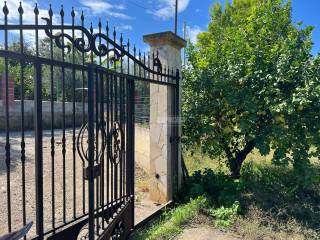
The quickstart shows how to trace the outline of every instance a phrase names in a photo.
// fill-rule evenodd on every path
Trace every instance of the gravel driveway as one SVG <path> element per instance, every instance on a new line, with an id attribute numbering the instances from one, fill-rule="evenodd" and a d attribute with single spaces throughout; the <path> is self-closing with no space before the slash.
<path id="1" fill-rule="evenodd" d="M 52 176 L 54 176 L 55 192 L 55 224 L 59 225 L 63 223 L 63 176 L 62 172 L 63 166 L 62 156 L 61 131 L 55 131 L 55 140 L 55 163 L 54 165 L 55 171 L 52 175 L 51 158 L 51 136 L 49 131 L 44 131 L 43 138 L 43 156 L 44 202 L 44 222 L 45 230 L 51 229 L 52 225 Z M 20 145 L 21 138 L 20 133 L 10 133 L 11 155 L 11 208 L 12 226 L 16 229 L 23 225 L 22 204 L 22 176 L 21 149 Z M 25 136 L 26 148 L 25 147 L 26 157 L 25 167 L 26 201 L 26 222 L 32 221 L 35 222 L 35 173 L 34 132 L 28 131 Z M 5 160 L 5 136 L 2 132 L 0 135 L 0 235 L 7 233 L 7 178 Z M 66 220 L 72 220 L 74 211 L 73 203 L 74 199 L 73 194 L 74 190 L 73 181 L 73 165 L 72 142 L 72 130 L 66 130 L 66 180 Z M 76 215 L 82 215 L 82 209 L 83 199 L 82 190 L 83 186 L 82 173 L 83 172 L 81 160 L 77 154 L 75 167 L 76 181 L 76 186 L 75 190 L 76 200 Z M 143 219 L 145 215 L 147 215 L 155 210 L 158 206 L 147 200 L 147 194 L 142 194 L 143 198 L 137 205 L 137 210 L 136 214 L 139 220 Z M 32 238 L 35 234 L 35 227 L 34 225 L 27 238 Z"/>

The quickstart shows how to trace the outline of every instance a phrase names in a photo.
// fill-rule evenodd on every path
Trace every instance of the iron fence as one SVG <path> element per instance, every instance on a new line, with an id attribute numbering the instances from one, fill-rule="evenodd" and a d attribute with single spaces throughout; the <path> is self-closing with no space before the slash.
<path id="1" fill-rule="evenodd" d="M 163 67 L 157 53 L 143 54 L 133 46 L 132 50 L 129 39 L 125 44 L 122 34 L 118 36 L 115 28 L 111 33 L 108 23 L 104 29 L 100 20 L 98 24 L 98 31 L 94 32 L 92 25 L 86 29 L 84 14 L 80 15 L 80 25 L 76 24 L 76 14 L 73 8 L 70 14 L 71 24 L 65 24 L 65 11 L 61 7 L 59 23 L 53 21 L 53 11 L 50 5 L 48 16 L 40 19 L 37 4 L 34 9 L 34 23 L 24 24 L 24 10 L 21 4 L 18 9 L 9 10 L 20 14 L 18 23 L 9 23 L 8 19 L 9 9 L 5 3 L 3 8 L 4 22 L 0 27 L 3 42 L 0 52 L 1 66 L 3 70 L 4 92 L 5 131 L 0 134 L 1 160 L 4 164 L 4 171 L 0 171 L 1 182 L 4 193 L 0 195 L 0 233 L 11 232 L 32 220 L 36 223 L 27 239 L 96 239 L 125 239 L 133 227 L 134 219 L 133 207 L 134 203 L 134 146 L 135 86 L 137 82 L 142 82 L 167 86 L 174 92 L 172 102 L 177 103 L 178 92 L 179 72 L 167 66 Z M 11 74 L 16 75 L 20 87 L 14 91 L 21 101 L 21 127 L 19 132 L 13 132 L 10 128 L 11 111 L 9 80 Z M 27 132 L 25 125 L 25 100 L 33 97 L 35 111 L 33 131 Z M 45 131 L 43 125 L 43 100 L 49 100 L 51 113 L 49 130 Z M 66 125 L 66 101 L 72 102 L 72 126 L 69 130 Z M 34 37 L 34 47 L 32 51 L 25 46 L 25 35 L 27 31 L 32 32 Z M 58 128 L 55 119 L 56 101 L 61 104 L 62 118 Z M 9 34 L 18 34 L 18 41 L 14 47 L 9 38 Z M 82 103 L 82 110 L 75 110 L 78 102 Z M 177 104 L 172 115 L 177 116 L 179 110 Z M 77 127 L 78 118 L 81 119 L 82 127 Z"/>

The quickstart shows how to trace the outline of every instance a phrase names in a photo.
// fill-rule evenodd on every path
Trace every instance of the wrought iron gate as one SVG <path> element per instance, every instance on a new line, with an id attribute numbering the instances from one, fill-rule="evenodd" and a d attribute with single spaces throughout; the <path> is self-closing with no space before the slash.
<path id="1" fill-rule="evenodd" d="M 21 3 L 17 13 L 15 8 L 12 14 L 19 14 L 19 23 L 9 23 L 8 18 L 9 10 L 6 4 L 3 8 L 4 22 L 0 27 L 2 34 L 0 56 L 3 69 L 2 86 L 4 86 L 2 97 L 5 126 L 3 130 L 4 154 L 1 152 L 6 169 L 5 192 L 0 198 L 5 199 L 0 212 L 7 215 L 1 216 L 5 221 L 6 231 L 10 232 L 24 225 L 30 220 L 35 220 L 35 231 L 27 238 L 36 239 L 65 240 L 80 239 L 125 239 L 134 226 L 134 117 L 135 83 L 139 81 L 167 86 L 172 89 L 172 101 L 177 101 L 179 72 L 167 67 L 162 66 L 157 53 L 144 55 L 134 47 L 132 53 L 129 41 L 124 43 L 122 35 L 118 37 L 115 29 L 109 37 L 109 25 L 103 30 L 100 20 L 96 34 L 92 27 L 86 28 L 83 12 L 80 17 L 80 25 L 76 25 L 76 13 L 73 9 L 70 16 L 71 24 L 65 24 L 65 11 L 61 8 L 59 22 L 50 7 L 47 17 L 40 18 L 38 6 L 34 10 L 34 22 L 28 18 L 24 23 L 23 15 L 24 11 Z M 19 105 L 20 125 L 18 131 L 12 127 L 14 115 L 10 101 L 10 80 L 12 74 L 20 86 L 15 88 L 14 93 Z M 12 171 L 13 161 L 19 161 L 19 172 L 15 179 L 20 179 L 18 186 L 12 179 Z M 33 100 L 33 124 L 29 124 L 26 107 Z M 27 47 L 25 43 L 34 38 L 33 47 Z M 9 38 L 11 33 L 19 40 L 14 43 Z M 177 117 L 179 110 L 177 106 L 173 111 L 172 115 Z M 19 148 L 19 157 L 11 153 Z M 29 147 L 34 148 L 34 156 L 29 152 Z M 17 210 L 21 213 L 18 217 L 13 213 Z M 21 199 L 16 202 L 12 195 Z M 20 142 L 18 147 L 14 145 L 16 141 Z M 49 125 L 45 120 L 49 115 Z M 30 77 L 30 68 L 34 74 Z M 29 97 L 29 91 L 35 91 Z M 27 168 L 34 165 L 34 169 Z"/>

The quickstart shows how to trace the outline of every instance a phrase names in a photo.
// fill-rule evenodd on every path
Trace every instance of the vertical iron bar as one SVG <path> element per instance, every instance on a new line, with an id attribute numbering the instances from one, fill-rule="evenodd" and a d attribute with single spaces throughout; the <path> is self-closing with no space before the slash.
<path id="1" fill-rule="evenodd" d="M 38 237 L 38 239 L 42 240 L 44 231 L 43 220 L 43 158 L 42 135 L 42 89 L 41 68 L 41 64 L 36 62 L 35 67 L 35 97 L 34 95 L 35 110 L 34 114 L 35 114 L 35 156 L 36 190 L 36 230 Z"/>
<path id="2" fill-rule="evenodd" d="M 63 170 L 63 174 L 62 178 L 63 182 L 63 222 L 66 223 L 66 131 L 65 110 L 65 69 L 63 65 L 62 68 L 62 88 L 61 86 L 62 92 L 62 155 L 63 167 L 62 165 Z M 61 33 L 64 34 L 64 13 L 63 6 L 62 4 L 60 13 L 61 19 Z M 63 47 L 61 51 L 62 57 L 62 62 L 66 61 L 65 60 L 65 56 L 64 49 Z M 62 46 L 66 45 L 64 44 L 64 38 L 62 38 Z"/>
<path id="3" fill-rule="evenodd" d="M 88 186 L 89 216 L 89 240 L 94 240 L 94 221 L 95 215 L 94 210 L 95 212 L 94 205 L 94 160 L 95 156 L 94 135 L 94 65 L 89 63 L 88 68 L 88 158 L 89 156 L 88 163 L 89 175 L 88 182 Z"/>
<path id="4" fill-rule="evenodd" d="M 20 81 L 21 107 L 21 151 L 22 173 L 22 206 L 23 220 L 22 225 L 25 226 L 26 224 L 26 195 L 25 176 L 25 162 L 26 158 L 25 153 L 25 127 L 24 122 L 25 118 L 24 111 L 24 97 L 25 99 L 24 92 L 24 67 L 25 63 L 22 59 L 20 62 Z M 20 37 L 20 53 L 23 54 L 24 52 L 24 43 L 22 26 L 23 24 L 23 14 L 24 12 L 20 1 L 19 9 L 18 9 L 20 17 L 19 18 L 20 29 L 19 33 Z M 26 239 L 26 236 L 23 238 Z"/>
<path id="5" fill-rule="evenodd" d="M 82 70 L 82 125 L 83 127 L 86 123 L 86 119 L 85 114 L 86 116 L 85 109 L 85 72 L 86 71 Z M 86 184 L 84 174 L 83 172 L 82 177 L 82 202 L 83 214 L 85 213 L 86 209 L 85 204 L 86 206 L 86 192 L 85 188 Z M 82 10 L 81 17 L 81 25 L 84 29 L 84 15 Z M 82 65 L 85 65 L 85 54 L 82 50 L 81 55 L 82 53 Z M 84 162 L 82 162 L 82 168 L 84 169 L 85 167 Z M 82 39 L 84 39 L 84 33 L 82 30 Z"/>
<path id="6" fill-rule="evenodd" d="M 99 118 L 99 93 L 99 75 L 97 69 L 95 69 L 95 84 L 94 82 L 95 90 L 95 94 L 94 98 L 95 106 L 95 112 L 94 110 L 95 116 L 95 128 L 96 126 L 95 133 L 95 159 L 97 166 L 99 163 L 99 129 L 100 125 Z M 96 208 L 99 209 L 99 177 L 96 177 Z M 97 217 L 96 220 L 96 231 L 99 236 L 99 217 Z"/>
<path id="7" fill-rule="evenodd" d="M 106 143 L 105 134 L 104 136 L 105 130 L 104 110 L 104 81 L 103 74 L 104 73 L 100 72 L 100 114 L 101 134 L 102 138 L 101 136 L 102 150 L 103 150 Z M 100 206 L 102 206 L 102 229 L 104 229 L 105 206 L 104 203 L 104 193 L 105 195 L 104 188 L 104 157 L 105 153 L 103 152 L 102 151 L 101 160 L 101 180 L 100 193 L 101 191 L 100 198 L 101 196 Z"/>
<path id="8" fill-rule="evenodd" d="M 122 200 L 123 194 L 123 158 L 122 151 L 124 150 L 123 146 L 124 142 L 123 134 L 124 130 L 123 121 L 123 77 L 120 77 L 120 81 L 119 86 L 120 84 L 119 95 L 119 100 L 120 107 L 119 105 L 120 113 L 120 125 L 121 133 L 120 131 L 121 145 L 121 155 L 119 156 L 120 160 L 120 183 L 120 197 Z M 120 70 L 122 74 L 123 72 L 123 57 L 121 53 L 120 64 Z M 120 42 L 121 50 L 123 47 L 123 37 L 121 33 Z"/>
<path id="9" fill-rule="evenodd" d="M 76 167 L 76 129 L 75 102 L 75 91 L 76 87 L 75 72 L 75 68 L 72 68 L 72 118 L 73 122 L 72 137 L 72 144 L 73 172 L 73 218 L 76 218 Z M 74 25 L 75 27 L 75 20 L 74 22 L 75 14 L 73 6 L 72 8 L 71 14 L 72 20 L 72 38 L 75 39 L 75 30 Z M 75 48 L 73 43 L 72 46 L 72 63 L 75 64 Z"/>
<path id="10" fill-rule="evenodd" d="M 131 179 L 127 176 L 129 176 L 128 160 L 127 156 L 128 144 L 127 135 L 128 137 L 128 124 L 127 126 L 128 116 L 128 80 L 129 79 L 125 78 L 125 105 L 126 103 L 125 108 L 126 113 L 125 118 L 126 123 L 125 130 L 126 137 L 125 138 L 125 146 L 124 146 L 126 150 L 125 161 L 124 165 L 125 169 L 125 175 L 124 173 L 125 181 L 124 179 L 125 185 L 125 194 L 127 198 L 128 196 L 129 194 L 129 179 Z M 127 70 L 128 75 L 130 75 L 130 59 L 128 56 L 127 61 L 127 65 L 128 63 Z M 128 53 L 130 53 L 130 42 L 128 38 L 127 49 Z M 128 200 L 126 197 L 125 201 L 126 200 Z"/>
<path id="11" fill-rule="evenodd" d="M 104 73 L 100 72 L 100 87 L 99 85 L 100 91 L 100 113 L 101 135 L 102 136 L 101 143 L 101 147 L 102 146 L 101 150 L 105 148 L 104 147 L 106 139 L 104 139 L 105 126 L 104 113 L 104 91 L 103 74 Z M 100 191 L 100 206 L 102 206 L 102 229 L 104 229 L 105 225 L 103 220 L 105 216 L 104 197 L 105 191 L 104 192 L 105 171 L 104 173 L 105 164 L 104 160 L 105 154 L 103 151 L 101 157 L 101 162 Z M 99 20 L 99 24 L 98 22 L 99 30 L 99 34 L 101 34 L 102 30 L 102 25 L 100 17 Z M 100 55 L 99 57 L 99 64 L 101 67 L 102 63 L 102 59 Z M 101 37 L 99 37 L 99 45 L 101 45 Z"/>
<path id="12" fill-rule="evenodd" d="M 118 118 L 118 77 L 115 73 L 114 76 L 114 100 L 115 108 L 114 112 L 115 116 L 115 124 L 117 124 L 119 119 Z M 115 189 L 114 193 L 116 201 L 117 204 L 118 200 L 118 164 L 115 163 L 114 166 L 114 189 Z M 116 31 L 114 27 L 113 38 L 113 39 L 116 44 Z M 114 70 L 116 73 L 116 61 L 114 61 Z M 113 150 L 116 151 L 116 149 Z M 120 157 L 119 155 L 118 157 Z M 116 159 L 115 161 L 117 161 Z M 115 207 L 116 209 L 116 206 Z"/>
<path id="13" fill-rule="evenodd" d="M 134 210 L 134 184 L 135 172 L 134 153 L 135 155 L 134 146 L 135 137 L 134 120 L 134 94 L 135 90 L 134 81 L 133 79 L 127 79 L 127 112 L 128 115 L 127 120 L 127 125 L 128 129 L 127 134 L 127 161 L 128 167 L 127 165 L 128 177 L 128 188 L 133 207 Z M 132 223 L 134 223 L 134 214 L 132 214 Z"/>
<path id="14" fill-rule="evenodd" d="M 114 112 L 114 106 L 113 99 L 114 101 L 113 90 L 114 75 L 110 73 L 109 77 L 110 81 L 110 122 L 110 161 L 111 169 L 110 167 L 111 177 L 110 182 L 111 194 L 111 202 L 115 201 L 114 200 L 114 171 L 113 152 L 113 136 L 114 120 L 113 116 Z M 111 218 L 113 215 L 113 207 L 111 207 Z"/>
<path id="15" fill-rule="evenodd" d="M 51 107 L 50 105 L 51 111 L 51 162 L 51 183 L 52 187 L 51 189 L 52 193 L 51 197 L 52 205 L 51 211 L 52 219 L 52 227 L 55 233 L 55 135 L 54 137 L 55 132 L 54 123 L 55 120 L 54 115 L 55 117 L 54 110 L 54 101 L 55 97 L 54 90 L 54 76 L 53 78 L 54 70 L 52 63 L 50 66 L 50 94 L 51 96 L 50 101 Z M 50 59 L 53 60 L 53 40 L 54 39 L 50 38 Z M 52 24 L 52 20 L 53 12 L 50 3 L 49 13 L 50 21 Z M 51 34 L 53 30 L 51 26 Z"/>
<path id="16" fill-rule="evenodd" d="M 110 198 L 110 175 L 110 151 L 111 147 L 110 128 L 110 105 L 109 107 L 110 99 L 110 91 L 109 93 L 110 87 L 109 89 L 110 83 L 110 76 L 107 72 L 106 85 L 106 89 L 107 111 L 107 125 L 106 123 L 107 131 L 107 173 L 107 181 L 106 183 L 107 187 L 106 192 L 107 190 L 107 206 L 109 206 Z M 108 215 L 107 217 L 109 222 L 110 216 L 110 208 L 108 208 Z M 107 55 L 107 61 L 109 60 Z"/>
<path id="17" fill-rule="evenodd" d="M 110 118 L 110 114 L 112 111 L 112 107 L 110 107 L 110 104 L 112 96 L 110 93 L 111 89 L 110 85 L 111 83 L 110 75 L 111 74 L 107 73 L 107 80 L 106 84 L 107 88 L 106 90 L 107 94 L 106 93 L 107 105 L 107 190 L 106 188 L 107 194 L 107 206 L 109 206 L 109 204 L 111 195 L 110 192 L 111 188 L 112 188 L 110 184 L 110 165 L 112 165 L 111 160 L 111 136 L 110 132 L 112 128 L 112 125 L 110 125 L 111 120 Z M 110 66 L 110 62 L 109 64 L 110 59 L 109 55 L 109 51 L 108 51 L 107 56 L 107 69 L 109 70 Z M 107 21 L 106 32 L 108 39 L 109 37 L 109 24 Z M 108 221 L 107 219 L 108 223 L 110 219 L 110 208 L 111 210 L 110 206 L 108 209 L 108 217 L 107 215 Z M 109 42 L 107 42 L 107 49 L 109 50 Z"/>
<path id="18" fill-rule="evenodd" d="M 36 222 L 37 224 L 36 229 L 39 239 L 43 239 L 44 232 L 43 217 L 43 162 L 42 129 L 42 75 L 41 70 L 42 72 L 42 67 L 40 63 L 36 63 L 35 68 L 35 98 L 34 96 L 35 102 L 35 145 L 35 149 L 36 185 Z M 35 30 L 36 52 L 36 56 L 39 56 L 39 36 L 38 29 Z M 36 4 L 34 11 L 35 15 L 35 25 L 38 26 L 38 22 L 39 10 L 36 2 Z"/>
<path id="19" fill-rule="evenodd" d="M 11 178 L 10 174 L 11 168 L 10 163 L 11 165 L 10 146 L 10 135 L 9 130 L 10 132 L 9 117 L 9 91 L 8 87 L 9 83 L 8 74 L 9 74 L 8 63 L 8 59 L 9 58 L 5 57 L 5 119 L 6 141 L 5 150 L 6 154 L 7 184 L 7 203 L 8 225 L 8 232 L 11 232 L 12 227 L 11 224 L 11 191 L 10 182 Z M 6 27 L 8 24 L 8 18 L 9 10 L 8 10 L 6 2 L 3 8 L 4 15 L 4 23 Z M 8 31 L 5 27 L 4 38 L 4 47 L 7 52 L 8 49 Z"/>

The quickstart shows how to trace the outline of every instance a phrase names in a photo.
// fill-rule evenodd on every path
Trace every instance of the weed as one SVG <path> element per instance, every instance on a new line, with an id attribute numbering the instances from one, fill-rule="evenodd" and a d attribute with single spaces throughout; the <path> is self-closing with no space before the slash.
<path id="1" fill-rule="evenodd" d="M 224 207 L 224 206 L 214 209 L 214 208 L 209 210 L 209 215 L 213 217 L 214 217 L 214 222 L 216 226 L 226 227 L 230 227 L 232 224 L 234 219 L 238 212 L 240 207 L 240 203 L 236 201 L 231 207 L 227 208 Z"/>
<path id="2" fill-rule="evenodd" d="M 201 209 L 205 207 L 208 201 L 203 197 L 198 197 L 197 199 L 193 200 L 186 204 L 179 206 L 165 214 L 162 219 L 155 224 L 149 229 L 136 232 L 132 237 L 133 240 L 164 240 L 171 239 L 181 233 L 183 225 L 190 221 L 198 215 Z"/>

